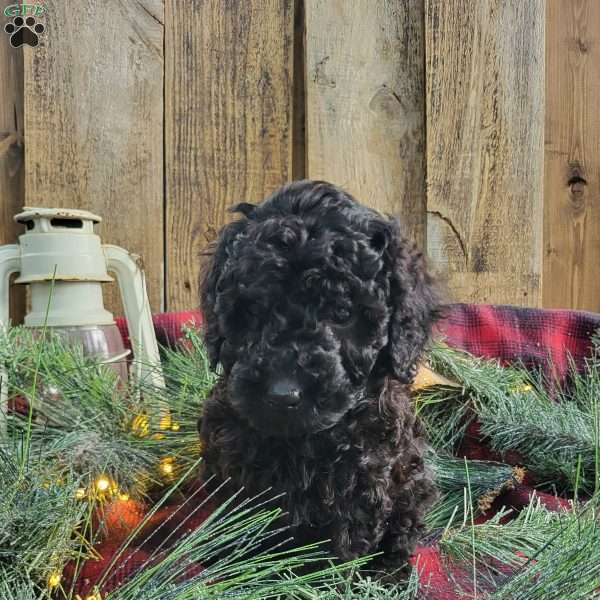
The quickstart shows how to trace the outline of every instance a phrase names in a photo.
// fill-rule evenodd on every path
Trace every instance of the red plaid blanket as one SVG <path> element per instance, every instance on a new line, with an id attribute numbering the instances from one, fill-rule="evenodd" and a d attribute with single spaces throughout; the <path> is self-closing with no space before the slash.
<path id="1" fill-rule="evenodd" d="M 456 304 L 451 307 L 444 321 L 439 324 L 437 333 L 444 336 L 449 344 L 478 356 L 498 359 L 504 363 L 519 361 L 531 367 L 544 367 L 552 363 L 553 375 L 560 380 L 567 374 L 569 354 L 579 367 L 590 351 L 592 334 L 600 327 L 600 314 L 560 310 L 542 310 L 505 306 Z M 433 600 L 454 600 L 468 597 L 470 575 L 458 566 L 444 563 L 434 545 L 419 547 L 412 560 L 420 573 L 421 581 L 429 582 L 429 598 Z M 162 313 L 153 317 L 159 343 L 172 346 L 181 335 L 182 324 L 201 324 L 200 312 Z M 79 577 L 76 591 L 82 595 L 88 592 L 112 560 L 119 545 L 119 541 L 106 541 L 97 548 L 103 560 L 88 561 Z M 123 554 L 112 569 L 104 591 L 112 589 L 131 575 L 149 558 L 149 553 L 142 548 L 131 548 Z M 504 493 L 495 502 L 496 507 L 505 506 L 519 509 L 528 503 L 533 490 L 531 477 L 514 489 Z M 476 426 L 469 431 L 463 450 L 467 458 L 498 459 L 482 443 Z M 174 515 L 183 520 L 189 517 L 190 508 L 180 504 L 162 508 L 154 516 L 151 522 L 157 524 Z M 568 505 L 567 501 L 550 495 L 537 493 L 549 509 Z M 185 522 L 188 528 L 198 524 L 207 516 L 208 508 Z M 457 580 L 465 594 L 458 597 L 455 592 Z M 118 324 L 126 340 L 128 335 L 121 319 Z"/>

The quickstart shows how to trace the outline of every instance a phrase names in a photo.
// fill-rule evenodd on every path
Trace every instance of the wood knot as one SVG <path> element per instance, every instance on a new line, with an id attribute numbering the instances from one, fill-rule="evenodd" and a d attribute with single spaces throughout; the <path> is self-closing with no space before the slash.
<path id="1" fill-rule="evenodd" d="M 575 208 L 582 208 L 584 203 L 584 199 L 585 189 L 587 185 L 587 182 L 578 172 L 574 172 L 568 181 L 568 185 L 570 190 L 571 198 Z"/>
<path id="2" fill-rule="evenodd" d="M 330 56 L 326 56 L 316 63 L 313 71 L 312 78 L 313 82 L 321 86 L 336 88 L 336 81 L 326 73 L 326 63 L 330 60 Z"/>
<path id="3" fill-rule="evenodd" d="M 403 118 L 406 112 L 405 108 L 400 98 L 391 88 L 384 84 L 380 86 L 371 99 L 369 103 L 369 107 L 372 111 L 381 115 L 387 119 L 392 120 Z"/>

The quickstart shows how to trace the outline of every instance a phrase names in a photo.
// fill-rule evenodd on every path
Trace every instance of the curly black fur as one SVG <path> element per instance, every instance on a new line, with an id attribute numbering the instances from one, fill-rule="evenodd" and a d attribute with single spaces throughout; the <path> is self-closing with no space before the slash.
<path id="1" fill-rule="evenodd" d="M 330 551 L 344 561 L 367 553 L 384 552 L 378 566 L 388 571 L 404 567 L 422 529 L 422 515 L 435 498 L 435 488 L 423 463 L 424 440 L 410 403 L 408 384 L 414 376 L 417 363 L 440 307 L 422 256 L 402 235 L 398 222 L 363 206 L 339 188 L 324 182 L 301 181 L 286 185 L 257 206 L 243 203 L 233 209 L 246 217 L 223 228 L 201 288 L 207 349 L 213 364 L 222 363 L 223 376 L 205 403 L 199 429 L 204 445 L 204 477 L 214 475 L 217 482 L 230 478 L 228 493 L 243 486 L 250 497 L 269 488 L 284 495 L 280 500 L 297 545 L 330 538 Z M 277 384 L 295 390 L 291 402 L 272 393 Z"/>

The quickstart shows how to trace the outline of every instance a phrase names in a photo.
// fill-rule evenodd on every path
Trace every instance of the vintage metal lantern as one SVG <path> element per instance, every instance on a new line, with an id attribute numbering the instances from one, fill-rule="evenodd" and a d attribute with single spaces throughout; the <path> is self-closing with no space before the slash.
<path id="1" fill-rule="evenodd" d="M 142 381 L 157 386 L 163 386 L 159 354 L 146 292 L 144 275 L 137 258 L 120 247 L 101 243 L 99 236 L 94 233 L 94 225 L 100 222 L 101 218 L 89 212 L 81 210 L 38 208 L 27 208 L 14 219 L 26 227 L 17 244 L 0 246 L 0 325 L 6 326 L 9 319 L 9 278 L 14 273 L 18 273 L 16 284 L 30 285 L 31 310 L 25 317 L 25 325 L 34 328 L 49 327 L 73 342 L 82 344 L 84 352 L 112 366 L 123 378 L 127 377 L 126 350 L 112 314 L 103 307 L 102 283 L 113 281 L 109 273 L 114 274 L 118 283 L 135 358 L 133 375 Z"/>

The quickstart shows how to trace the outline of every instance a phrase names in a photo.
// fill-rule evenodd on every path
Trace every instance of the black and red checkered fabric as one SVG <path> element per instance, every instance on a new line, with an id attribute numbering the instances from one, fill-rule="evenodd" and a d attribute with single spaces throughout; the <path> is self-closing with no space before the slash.
<path id="1" fill-rule="evenodd" d="M 476 356 L 499 360 L 506 363 L 519 361 L 529 367 L 553 365 L 555 374 L 562 378 L 567 372 L 569 355 L 580 366 L 590 351 L 592 335 L 600 328 L 600 314 L 580 311 L 539 309 L 525 308 L 503 305 L 454 304 L 450 306 L 446 318 L 439 323 L 438 332 L 443 335 L 451 346 L 463 349 Z"/>
<path id="2" fill-rule="evenodd" d="M 567 374 L 570 356 L 579 367 L 591 350 L 591 337 L 600 326 L 600 314 L 562 310 L 545 310 L 495 305 L 477 305 L 457 304 L 449 307 L 445 319 L 438 325 L 436 335 L 445 337 L 451 346 L 465 350 L 476 356 L 501 360 L 505 364 L 518 361 L 532 368 L 552 366 L 552 376 L 561 379 Z M 468 569 L 442 561 L 436 546 L 419 547 L 412 560 L 421 574 L 421 581 L 429 582 L 428 598 L 432 600 L 453 600 L 470 597 L 469 588 L 470 574 Z M 155 315 L 154 323 L 160 344 L 173 345 L 180 336 L 183 324 L 200 325 L 203 317 L 196 311 Z M 76 591 L 85 594 L 111 562 L 116 550 L 115 541 L 104 542 L 98 549 L 103 560 L 87 562 L 77 582 Z M 119 585 L 149 559 L 142 547 L 125 552 L 126 559 L 119 559 L 109 575 L 104 592 Z M 534 474 L 515 489 L 507 492 L 496 500 L 496 506 L 507 506 L 519 509 L 527 504 L 533 491 Z M 498 458 L 482 443 L 475 425 L 470 429 L 464 453 L 469 458 Z M 157 524 L 165 519 L 187 518 L 180 505 L 162 507 L 151 521 Z M 567 500 L 546 494 L 538 494 L 542 502 L 552 509 L 568 506 Z M 209 512 L 204 508 L 193 516 L 197 525 Z M 127 336 L 124 321 L 118 321 L 125 340 Z M 465 593 L 459 596 L 455 591 L 458 581 Z"/>

